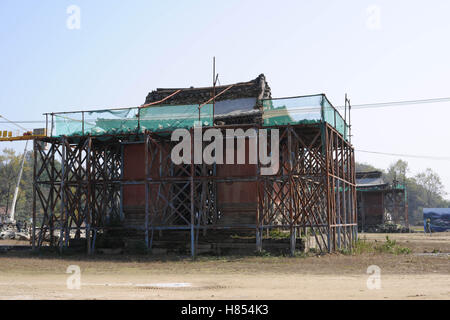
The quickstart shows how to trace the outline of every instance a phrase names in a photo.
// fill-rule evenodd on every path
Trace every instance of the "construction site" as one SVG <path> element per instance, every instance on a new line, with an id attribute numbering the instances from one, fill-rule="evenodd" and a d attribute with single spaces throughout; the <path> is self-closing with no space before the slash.
<path id="1" fill-rule="evenodd" d="M 273 99 L 266 77 L 261 75 L 254 80 L 228 85 L 194 88 L 159 88 L 150 92 L 141 106 L 130 108 L 45 113 L 45 127 L 15 135 L 4 131 L 0 141 L 33 141 L 33 155 L 27 157 L 32 163 L 32 224 L 16 220 L 15 210 L 27 147 L 22 158 L 10 211 L 3 208 L 0 253 L 2 298 L 7 299 L 260 299 L 423 299 L 448 299 L 448 266 L 449 236 L 444 233 L 429 234 L 409 229 L 408 196 L 405 183 L 385 181 L 385 173 L 378 171 L 356 172 L 351 127 L 351 105 L 346 96 L 342 115 L 323 94 Z M 370 281 L 373 268 L 383 268 L 383 290 L 372 290 Z M 83 278 L 78 291 L 70 289 L 69 280 L 76 275 L 76 269 Z"/>
<path id="2" fill-rule="evenodd" d="M 90 255 L 101 249 L 140 247 L 148 252 L 169 252 L 188 253 L 193 257 L 201 253 L 210 253 L 279 251 L 293 254 L 307 246 L 323 253 L 352 248 L 357 238 L 356 186 L 354 164 L 354 150 L 351 144 L 350 109 L 346 102 L 345 115 L 341 115 L 324 94 L 274 99 L 265 76 L 261 75 L 252 81 L 233 84 L 200 88 L 180 88 L 158 89 L 149 93 L 142 106 L 131 108 L 46 113 L 46 129 L 38 136 L 32 135 L 34 155 L 33 190 L 33 217 L 31 240 L 33 249 L 54 248 L 62 252 L 68 248 L 82 248 Z M 193 145 L 198 131 L 202 135 L 211 127 L 225 134 L 229 130 L 242 133 L 234 136 L 231 149 L 217 143 L 226 156 L 237 161 L 233 164 L 196 163 L 192 146 L 187 163 L 175 164 L 171 158 L 171 151 L 177 143 L 170 136 L 177 128 L 188 131 Z M 266 165 L 249 161 L 252 153 L 264 151 L 269 155 L 278 145 L 277 169 L 262 175 Z M 262 147 L 251 138 L 260 135 L 264 130 L 270 143 Z M 244 150 L 244 161 L 238 159 Z M 209 144 L 201 140 L 203 149 Z"/>

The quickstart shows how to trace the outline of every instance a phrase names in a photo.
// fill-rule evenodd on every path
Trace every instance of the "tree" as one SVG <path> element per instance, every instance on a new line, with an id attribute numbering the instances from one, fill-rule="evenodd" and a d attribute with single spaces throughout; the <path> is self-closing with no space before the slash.
<path id="1" fill-rule="evenodd" d="M 4 149 L 0 156 L 0 206 L 5 208 L 9 214 L 11 209 L 11 205 L 14 189 L 17 182 L 17 178 L 21 163 L 22 154 L 16 155 L 14 149 Z M 32 214 L 32 179 L 33 153 L 30 151 L 26 153 L 23 173 L 16 205 L 16 217 L 21 220 L 30 218 Z"/>
<path id="2" fill-rule="evenodd" d="M 360 172 L 377 171 L 382 171 L 371 165 L 366 163 L 362 163 L 356 162 L 355 164 L 355 168 L 356 172 Z"/>
<path id="3" fill-rule="evenodd" d="M 360 164 L 356 163 L 356 171 L 381 171 L 385 181 L 391 183 L 395 180 L 405 185 L 408 197 L 408 205 L 409 219 L 411 224 L 423 223 L 423 213 L 422 209 L 425 207 L 450 207 L 450 202 L 442 198 L 445 194 L 443 185 L 439 176 L 430 169 L 413 177 L 409 177 L 408 174 L 410 171 L 407 161 L 399 160 L 391 165 L 386 171 L 376 168 L 368 164 Z"/>
<path id="4" fill-rule="evenodd" d="M 433 207 L 433 204 L 442 199 L 442 197 L 446 194 L 444 190 L 444 186 L 441 181 L 440 177 L 431 169 L 427 168 L 425 172 L 417 174 L 415 178 L 418 184 L 424 188 L 426 195 L 426 205 L 429 207 Z"/>
<path id="5" fill-rule="evenodd" d="M 14 178 L 16 176 L 16 172 L 18 172 L 19 160 L 16 156 L 14 150 L 7 148 L 3 150 L 3 153 L 0 157 L 0 205 L 5 207 L 7 212 L 9 212 L 9 207 L 14 186 L 15 181 Z"/>
<path id="6" fill-rule="evenodd" d="M 407 179 L 406 176 L 409 171 L 408 162 L 400 159 L 398 161 L 390 165 L 387 171 L 386 175 L 389 181 L 392 182 L 397 181 L 403 183 L 405 183 Z"/>

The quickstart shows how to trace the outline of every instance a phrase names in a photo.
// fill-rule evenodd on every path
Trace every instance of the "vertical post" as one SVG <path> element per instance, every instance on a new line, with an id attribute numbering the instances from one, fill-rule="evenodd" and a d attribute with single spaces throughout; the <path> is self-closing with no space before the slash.
<path id="1" fill-rule="evenodd" d="M 120 220 L 122 220 L 124 219 L 123 200 L 123 180 L 122 182 L 124 175 L 124 146 L 121 142 L 120 149 L 120 155 L 121 153 L 120 160 Z"/>
<path id="2" fill-rule="evenodd" d="M 36 248 L 35 239 L 36 241 L 36 231 L 35 233 L 36 225 L 36 199 L 37 201 L 36 194 L 36 187 L 37 187 L 36 183 L 36 179 L 37 153 L 37 141 L 33 139 L 33 163 L 34 161 L 33 170 L 33 194 L 32 215 L 32 250 L 34 251 Z"/>
<path id="3" fill-rule="evenodd" d="M 293 200 L 293 192 L 292 173 L 293 169 L 292 144 L 292 129 L 290 125 L 287 127 L 288 133 L 288 146 L 289 168 L 288 178 L 289 196 L 289 203 L 290 235 L 290 252 L 291 256 L 295 256 L 296 234 L 294 224 Z"/>
<path id="4" fill-rule="evenodd" d="M 347 134 L 347 99 L 348 101 L 347 96 L 347 92 L 345 95 L 345 104 L 344 109 L 345 107 L 344 125 L 344 141 Z"/>
<path id="5" fill-rule="evenodd" d="M 326 123 L 324 121 L 323 123 L 325 135 L 325 156 L 326 166 L 325 170 L 326 186 L 327 208 L 327 215 L 328 231 L 327 242 L 328 252 L 331 252 L 331 212 L 332 208 L 330 187 L 331 189 L 330 180 L 330 154 L 331 156 L 330 149 L 330 144 L 329 131 Z"/>
<path id="6" fill-rule="evenodd" d="M 351 127 L 351 104 L 350 100 L 348 100 L 349 116 L 349 141 L 351 145 L 351 137 L 352 139 L 351 129 L 352 125 Z"/>
<path id="7" fill-rule="evenodd" d="M 53 135 L 54 121 L 54 115 L 52 112 L 51 117 L 51 124 L 50 137 L 54 136 Z"/>
<path id="8" fill-rule="evenodd" d="M 261 186 L 260 179 L 260 163 L 261 162 L 257 161 L 256 170 L 257 179 L 256 186 L 256 197 L 257 201 L 256 220 L 255 237 L 256 235 L 256 251 L 259 253 L 263 252 L 262 251 L 262 229 L 261 224 L 262 226 L 261 217 L 261 209 L 263 212 L 263 216 L 265 207 L 261 206 L 260 187 Z M 257 153 L 259 156 L 259 131 L 260 127 L 256 128 L 257 149 Z"/>
<path id="9" fill-rule="evenodd" d="M 195 169 L 194 164 L 194 147 L 195 145 L 194 140 L 195 136 L 194 132 L 194 128 L 193 127 L 190 131 L 191 137 L 191 154 L 190 177 L 190 200 L 191 204 L 190 209 L 190 226 L 191 248 L 191 255 L 192 259 L 195 259 L 196 254 L 195 249 L 195 232 L 194 228 L 195 220 L 194 214 L 195 209 L 194 202 L 194 187 L 195 189 L 194 182 Z"/>
<path id="10" fill-rule="evenodd" d="M 360 204 L 361 212 L 361 233 L 364 233 L 365 229 L 365 194 L 363 191 L 361 194 L 361 206 Z"/>
<path id="11" fill-rule="evenodd" d="M 88 144 L 86 160 L 86 164 L 87 186 L 87 204 L 88 210 L 87 208 L 86 223 L 86 236 L 87 254 L 90 255 L 91 253 L 91 230 L 92 208 L 92 184 L 91 177 L 93 168 L 92 163 L 92 140 L 90 136 L 88 138 Z"/>
<path id="12" fill-rule="evenodd" d="M 141 108 L 139 106 L 138 111 L 137 117 L 138 119 L 137 134 L 141 133 L 140 132 L 140 112 Z"/>
<path id="13" fill-rule="evenodd" d="M 393 210 L 394 222 L 396 225 L 399 221 L 398 204 L 398 195 L 396 189 L 394 189 L 392 193 L 393 206 Z M 384 220 L 383 223 L 385 223 Z M 396 187 L 395 185 L 394 188 Z"/>
<path id="14" fill-rule="evenodd" d="M 60 227 L 59 250 L 61 254 L 63 250 L 64 240 L 64 228 L 66 221 L 65 222 L 66 217 L 65 212 L 65 192 L 64 194 L 65 183 L 64 185 L 65 180 L 66 154 L 66 140 L 64 137 L 61 139 L 62 143 L 62 151 L 61 170 L 60 193 L 61 202 L 60 223 Z"/>
<path id="15" fill-rule="evenodd" d="M 404 207 L 405 223 L 407 228 L 409 228 L 409 224 L 408 209 L 408 199 L 407 195 L 406 184 L 404 184 Z"/>
<path id="16" fill-rule="evenodd" d="M 293 227 L 291 227 L 290 236 L 290 254 L 291 256 L 295 256 L 296 245 L 296 241 L 297 229 Z"/>
<path id="17" fill-rule="evenodd" d="M 352 183 L 354 184 L 352 188 L 352 203 L 353 213 L 352 211 L 353 219 L 353 223 L 357 224 L 357 202 L 356 196 L 357 198 L 356 181 L 356 173 L 355 164 L 354 153 L 354 149 L 352 149 L 351 152 L 351 158 L 352 178 Z M 357 225 L 355 226 L 354 227 L 354 235 L 355 233 L 354 239 L 355 243 L 358 239 L 358 229 Z"/>
<path id="18" fill-rule="evenodd" d="M 213 107 L 212 122 L 212 126 L 214 126 L 215 107 L 215 97 L 216 79 L 216 70 L 215 65 L 216 67 L 215 61 L 215 57 L 213 57 Z"/>
<path id="19" fill-rule="evenodd" d="M 333 225 L 337 225 L 337 215 L 340 214 L 340 208 L 337 207 L 337 196 L 339 196 L 339 181 L 336 177 L 339 173 L 338 174 L 339 153 L 338 136 L 334 130 L 332 134 L 333 136 L 333 146 L 334 158 L 334 163 L 332 167 L 333 177 L 333 200 L 334 204 L 333 219 Z M 337 246 L 337 238 L 338 234 L 337 231 L 338 227 L 334 227 L 333 234 L 333 250 L 336 250 Z M 336 109 L 335 111 L 335 118 L 336 116 Z"/>
<path id="20" fill-rule="evenodd" d="M 146 248 L 148 251 L 149 247 L 149 183 L 148 179 L 149 179 L 148 157 L 148 152 L 149 136 L 147 130 L 145 133 L 144 153 L 145 163 L 145 242 Z M 160 166 L 162 165 L 160 162 Z"/>
<path id="21" fill-rule="evenodd" d="M 343 138 L 342 142 L 343 150 L 343 158 L 342 175 L 344 179 L 344 186 L 342 194 L 343 202 L 344 222 L 343 220 L 344 226 L 344 245 L 346 249 L 350 249 L 352 244 L 351 236 L 347 231 L 352 229 L 348 227 L 349 222 L 348 219 L 348 198 L 347 196 L 350 189 L 348 169 L 349 153 L 348 143 Z"/>
<path id="22" fill-rule="evenodd" d="M 84 137 L 84 121 L 85 123 L 84 118 L 84 111 L 82 111 L 82 134 Z"/>
<path id="23" fill-rule="evenodd" d="M 53 246 L 55 241 L 54 236 L 54 222 L 53 224 L 54 218 L 53 220 L 54 214 L 54 205 L 55 187 L 55 159 L 56 147 L 57 149 L 56 143 L 52 143 L 51 146 L 50 152 L 51 166 L 50 177 L 51 185 L 49 193 L 50 205 L 46 207 L 49 212 L 50 216 L 49 221 L 49 228 L 50 246 Z M 38 243 L 39 247 L 40 245 L 40 240 Z M 42 235 L 42 230 L 41 233 Z"/>
<path id="24" fill-rule="evenodd" d="M 336 192 L 335 197 L 337 200 L 336 208 L 337 222 L 337 245 L 338 249 L 341 249 L 341 210 L 340 187 L 341 183 L 339 179 L 336 179 L 336 184 L 337 182 L 336 188 Z"/>

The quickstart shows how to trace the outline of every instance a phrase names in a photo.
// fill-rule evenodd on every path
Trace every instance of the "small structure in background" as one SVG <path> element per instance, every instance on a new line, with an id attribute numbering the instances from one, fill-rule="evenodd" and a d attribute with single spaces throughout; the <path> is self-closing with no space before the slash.
<path id="1" fill-rule="evenodd" d="M 424 224 L 424 228 L 425 232 L 429 232 L 427 231 L 426 220 L 430 219 L 431 232 L 445 232 L 450 230 L 450 208 L 423 208 Z"/>
<path id="2" fill-rule="evenodd" d="M 381 171 L 374 171 L 370 172 L 356 172 L 357 195 L 358 229 L 363 232 L 407 232 L 409 227 L 408 216 L 407 191 L 405 186 L 396 181 L 391 184 L 384 182 Z M 407 228 L 399 227 L 401 225 Z"/>

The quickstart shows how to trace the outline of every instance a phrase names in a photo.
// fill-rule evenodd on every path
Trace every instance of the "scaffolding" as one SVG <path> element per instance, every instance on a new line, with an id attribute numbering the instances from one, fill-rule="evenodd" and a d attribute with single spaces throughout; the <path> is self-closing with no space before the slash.
<path id="1" fill-rule="evenodd" d="M 392 185 L 386 184 L 374 187 L 357 187 L 357 207 L 359 226 L 359 230 L 363 232 L 374 232 L 382 226 L 387 224 L 402 225 L 409 229 L 408 206 L 408 194 L 405 186 L 395 181 Z"/>
<path id="2" fill-rule="evenodd" d="M 289 251 L 294 254 L 299 236 L 308 236 L 314 239 L 320 252 L 332 252 L 342 249 L 352 249 L 357 237 L 356 194 L 354 162 L 354 150 L 348 139 L 348 125 L 335 119 L 343 117 L 329 104 L 326 109 L 321 94 L 320 105 L 314 107 L 316 118 L 305 121 L 292 119 L 292 110 L 282 114 L 289 123 L 281 124 L 278 119 L 276 124 L 266 116 L 261 124 L 204 126 L 202 130 L 213 128 L 224 132 L 228 129 L 252 129 L 256 132 L 266 128 L 270 137 L 272 129 L 279 130 L 279 169 L 271 175 L 261 175 L 261 164 L 256 164 L 255 171 L 247 170 L 240 174 L 229 175 L 217 174 L 222 169 L 219 164 L 195 164 L 192 153 L 189 164 L 175 165 L 170 158 L 170 152 L 175 144 L 170 138 L 170 130 L 178 125 L 169 125 L 166 131 L 143 129 L 145 121 L 151 121 L 150 117 L 144 120 L 138 118 L 137 131 L 99 134 L 85 134 L 84 113 L 80 115 L 82 121 L 72 135 L 57 135 L 34 140 L 34 158 L 33 221 L 32 244 L 35 249 L 46 245 L 59 248 L 60 252 L 83 239 L 89 254 L 94 253 L 98 237 L 112 231 L 131 230 L 141 238 L 147 249 L 151 251 L 158 233 L 162 231 L 187 235 L 191 256 L 196 257 L 199 242 L 221 234 L 244 231 L 254 235 L 255 249 L 261 252 L 264 248 L 264 231 L 275 229 L 289 230 Z M 247 219 L 230 218 L 220 205 L 223 198 L 219 188 L 231 183 L 252 183 L 242 191 L 255 199 L 255 205 L 248 208 Z M 124 224 L 127 214 L 124 210 L 124 191 L 131 186 L 138 186 L 145 189 L 142 223 L 131 225 Z M 124 149 L 129 145 L 137 145 L 144 158 L 142 171 L 146 174 L 139 178 L 130 178 L 124 175 Z M 190 139 L 194 142 L 194 128 L 185 122 L 177 122 L 183 127 L 189 127 Z M 274 100 L 264 108 L 272 110 L 281 108 L 274 106 Z M 52 131 L 55 117 L 66 115 L 51 114 Z M 189 112 L 197 111 L 190 107 Z M 312 109 L 306 108 L 309 115 Z"/>

